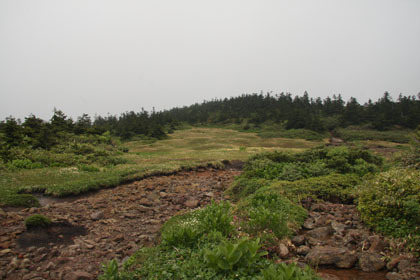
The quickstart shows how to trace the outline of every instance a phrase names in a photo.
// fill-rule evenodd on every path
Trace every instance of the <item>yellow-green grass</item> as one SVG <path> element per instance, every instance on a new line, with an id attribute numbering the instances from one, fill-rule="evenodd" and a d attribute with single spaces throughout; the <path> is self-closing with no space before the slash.
<path id="1" fill-rule="evenodd" d="M 129 162 L 113 167 L 102 168 L 99 172 L 81 171 L 75 167 L 59 168 L 47 168 L 11 171 L 0 171 L 0 205 L 30 206 L 37 203 L 32 197 L 21 193 L 44 192 L 49 195 L 60 196 L 75 195 L 100 188 L 116 186 L 121 183 L 142 178 L 149 175 L 174 172 L 186 168 L 192 168 L 209 164 L 220 165 L 223 160 L 245 160 L 251 155 L 262 152 L 277 150 L 301 151 L 322 144 L 322 141 L 309 141 L 301 139 L 275 138 L 261 138 L 255 133 L 246 133 L 233 130 L 218 128 L 192 128 L 183 130 L 179 130 L 170 135 L 168 139 L 153 142 L 140 140 L 125 142 L 124 146 L 129 147 L 129 152 L 123 155 Z"/>

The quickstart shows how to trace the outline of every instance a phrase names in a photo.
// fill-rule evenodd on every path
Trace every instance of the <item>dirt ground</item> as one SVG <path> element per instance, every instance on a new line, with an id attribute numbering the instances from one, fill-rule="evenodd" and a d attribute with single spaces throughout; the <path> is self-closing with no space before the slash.
<path id="1" fill-rule="evenodd" d="M 55 199 L 39 196 L 42 207 L 25 209 L 5 208 L 0 214 L 0 279 L 95 279 L 101 271 L 101 264 L 113 259 L 122 260 L 132 254 L 142 246 L 147 246 L 157 242 L 158 232 L 165 221 L 179 212 L 203 206 L 213 200 L 222 200 L 222 193 L 232 182 L 234 178 L 240 171 L 234 166 L 227 170 L 210 169 L 201 169 L 168 176 L 153 177 L 111 189 L 106 189 L 77 198 Z M 46 230 L 34 230 L 26 231 L 23 220 L 36 212 L 52 218 L 53 226 Z"/>

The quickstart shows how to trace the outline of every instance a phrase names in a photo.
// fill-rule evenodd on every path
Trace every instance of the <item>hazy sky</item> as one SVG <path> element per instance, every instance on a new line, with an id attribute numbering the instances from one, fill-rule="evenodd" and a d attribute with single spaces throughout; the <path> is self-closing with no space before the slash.
<path id="1" fill-rule="evenodd" d="M 129 110 L 150 109 L 154 106 L 158 110 L 224 97 L 263 91 L 284 92 L 301 95 L 306 89 L 312 97 L 324 97 L 340 93 L 346 100 L 351 96 L 357 97 L 360 102 L 379 98 L 388 90 L 394 98 L 400 93 L 413 96 L 420 92 L 420 0 L 210 0 L 131 0 L 0 0 L 0 120 L 10 115 L 22 118 L 31 113 L 49 120 L 55 107 L 74 117 L 84 113 L 105 115 L 109 113 L 116 114 Z"/>

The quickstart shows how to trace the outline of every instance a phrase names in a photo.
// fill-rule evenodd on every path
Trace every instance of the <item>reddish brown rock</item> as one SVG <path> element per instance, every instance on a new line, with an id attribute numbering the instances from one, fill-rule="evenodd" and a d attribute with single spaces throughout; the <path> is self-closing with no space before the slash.
<path id="1" fill-rule="evenodd" d="M 360 255 L 359 260 L 359 265 L 361 269 L 362 270 L 366 272 L 372 272 L 381 270 L 385 267 L 385 263 L 382 258 L 383 258 L 380 254 L 376 253 L 368 252 L 364 252 Z"/>

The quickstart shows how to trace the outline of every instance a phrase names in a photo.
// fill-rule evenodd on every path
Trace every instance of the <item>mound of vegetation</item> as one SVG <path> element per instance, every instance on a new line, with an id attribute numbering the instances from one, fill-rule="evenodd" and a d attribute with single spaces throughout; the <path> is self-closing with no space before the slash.
<path id="1" fill-rule="evenodd" d="M 381 173 L 360 185 L 358 189 L 358 208 L 364 221 L 378 231 L 382 232 L 390 236 L 406 239 L 413 250 L 419 250 L 420 246 L 420 174 L 418 170 L 410 169 L 394 169 Z"/>
<path id="2" fill-rule="evenodd" d="M 323 146 L 295 154 L 283 152 L 264 153 L 251 157 L 246 163 L 244 167 L 244 171 L 235 181 L 232 186 L 228 189 L 227 193 L 237 200 L 257 192 L 257 190 L 264 191 L 268 189 L 273 189 L 292 200 L 296 201 L 308 197 L 334 201 L 339 201 L 347 203 L 352 202 L 354 198 L 353 189 L 360 181 L 363 176 L 379 171 L 383 164 L 382 158 L 364 149 L 344 146 L 338 147 L 325 147 Z"/>
<path id="3" fill-rule="evenodd" d="M 280 279 L 319 279 L 310 268 L 302 269 L 293 265 L 275 264 L 265 257 L 267 253 L 262 247 L 259 238 L 254 235 L 247 235 L 238 231 L 238 224 L 234 222 L 233 207 L 224 201 L 220 203 L 212 203 L 204 208 L 171 218 L 162 229 L 162 242 L 158 246 L 150 248 L 144 248 L 135 253 L 123 266 L 119 271 L 117 261 L 112 261 L 104 266 L 104 273 L 98 279 L 231 279 L 259 279 L 263 280 Z M 267 199 L 269 207 L 279 207 L 272 204 L 279 200 Z M 255 207 L 261 206 L 256 200 L 267 200 L 261 196 L 253 201 L 259 205 Z M 251 224 L 255 221 L 247 221 Z"/>
<path id="4" fill-rule="evenodd" d="M 50 226 L 51 224 L 51 219 L 43 215 L 37 214 L 33 214 L 35 215 L 30 216 L 26 219 L 25 220 L 25 225 L 27 229 L 38 228 L 46 228 Z"/>

